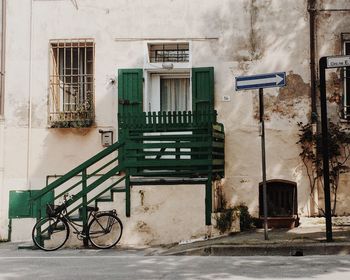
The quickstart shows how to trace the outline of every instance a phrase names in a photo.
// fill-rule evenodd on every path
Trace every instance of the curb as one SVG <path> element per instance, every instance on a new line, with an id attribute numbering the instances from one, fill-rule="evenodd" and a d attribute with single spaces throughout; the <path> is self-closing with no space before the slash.
<path id="1" fill-rule="evenodd" d="M 211 245 L 171 252 L 171 251 L 162 253 L 161 255 L 172 256 L 223 256 L 296 256 L 319 255 L 346 255 L 350 254 L 350 242 L 342 243 L 325 243 L 293 244 L 245 245 Z"/>

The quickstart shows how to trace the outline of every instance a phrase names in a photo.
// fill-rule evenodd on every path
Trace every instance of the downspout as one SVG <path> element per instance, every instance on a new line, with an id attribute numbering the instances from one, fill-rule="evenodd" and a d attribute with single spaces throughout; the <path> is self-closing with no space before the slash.
<path id="1" fill-rule="evenodd" d="M 309 25 L 309 35 L 310 67 L 310 84 L 311 106 L 311 114 L 312 132 L 315 136 L 319 128 L 317 122 L 318 118 L 317 107 L 317 93 L 316 60 L 316 25 L 315 25 L 317 13 L 316 4 L 316 0 L 308 0 Z M 316 184 L 311 191 L 310 196 L 310 213 L 312 216 L 318 214 L 318 209 L 316 201 L 318 201 L 318 188 Z M 314 153 L 317 154 L 317 147 L 314 147 Z M 316 170 L 316 166 L 314 166 L 314 170 Z"/>
<path id="2" fill-rule="evenodd" d="M 311 98 L 311 122 L 313 123 L 317 123 L 317 105 L 316 100 L 317 96 L 316 73 L 316 54 L 315 43 L 316 39 L 315 32 L 315 22 L 317 10 L 316 9 L 316 0 L 308 0 L 309 23 L 309 30 L 310 52 L 310 80 L 311 86 L 310 84 Z"/>
<path id="3" fill-rule="evenodd" d="M 1 21 L 1 55 L 0 76 L 0 84 L 1 82 L 0 88 L 1 92 L 0 109 L 0 115 L 3 116 L 4 112 L 4 101 L 5 81 L 5 62 L 6 42 L 6 0 L 2 0 L 2 5 L 1 12 L 2 10 Z"/>
<path id="4" fill-rule="evenodd" d="M 32 47 L 33 25 L 33 0 L 30 0 L 30 8 L 29 39 L 29 67 L 28 72 L 29 70 L 28 79 L 29 77 L 28 86 L 28 121 L 27 142 L 27 161 L 26 180 L 26 184 L 28 189 L 30 189 L 30 183 L 29 176 L 31 164 L 31 149 L 32 127 Z"/>
<path id="5" fill-rule="evenodd" d="M 1 43 L 0 41 L 1 47 L 1 52 L 0 56 L 1 61 L 0 66 L 0 93 L 1 91 L 0 100 L 0 117 L 3 121 L 4 115 L 4 111 L 5 89 L 5 63 L 6 55 L 5 57 L 6 51 L 6 0 L 2 0 L 1 3 Z M 2 174 L 1 178 L 2 180 L 1 185 L 3 185 L 4 167 L 4 153 L 2 153 L 2 156 L 0 160 L 0 166 Z M 8 228 L 8 232 L 7 241 L 11 241 L 12 229 L 12 219 L 9 219 Z M 0 140 L 2 144 L 0 148 L 4 151 L 4 131 L 2 134 L 3 139 Z"/>

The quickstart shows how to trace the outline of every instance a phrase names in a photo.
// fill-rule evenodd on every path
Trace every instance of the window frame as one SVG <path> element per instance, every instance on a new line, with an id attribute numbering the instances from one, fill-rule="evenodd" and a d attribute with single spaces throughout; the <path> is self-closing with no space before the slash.
<path id="1" fill-rule="evenodd" d="M 190 104 L 192 107 L 192 70 L 192 41 L 188 40 L 148 40 L 144 42 L 144 64 L 143 68 L 144 72 L 144 77 L 145 85 L 144 83 L 143 101 L 144 99 L 143 107 L 143 111 L 146 112 L 157 111 L 157 109 L 152 109 L 155 107 L 160 109 L 160 88 L 158 94 L 153 93 L 154 89 L 152 86 L 153 80 L 152 75 L 166 76 L 167 75 L 176 77 L 177 76 L 184 76 L 190 79 Z M 158 44 L 188 44 L 189 51 L 188 56 L 188 62 L 150 62 L 149 51 L 149 46 Z M 158 95 L 159 99 L 157 103 L 154 103 L 157 96 Z"/>
<path id="2" fill-rule="evenodd" d="M 95 41 L 91 38 L 80 38 L 78 39 L 53 39 L 49 41 L 49 59 L 48 104 L 48 125 L 52 128 L 79 127 L 90 127 L 94 124 L 95 116 Z M 62 48 L 65 56 L 63 70 L 65 76 L 67 69 L 66 64 L 67 55 L 64 49 L 71 49 L 71 64 L 75 63 L 75 47 L 79 56 L 80 56 L 80 49 L 84 49 L 85 55 L 83 63 L 84 72 L 80 74 L 79 57 L 77 59 L 77 74 L 73 74 L 74 68 L 72 64 L 68 75 L 72 79 L 77 75 L 77 81 L 71 82 L 72 88 L 78 88 L 79 92 L 81 89 L 81 84 L 84 89 L 82 91 L 83 101 L 78 102 L 75 106 L 85 106 L 89 108 L 80 108 L 73 110 L 66 110 L 64 102 L 60 100 L 57 104 L 54 104 L 56 98 L 63 98 L 63 92 L 66 88 L 60 89 L 61 77 L 59 53 L 54 54 L 55 50 L 59 52 Z M 89 62 L 91 65 L 91 70 L 87 71 Z M 84 81 L 80 82 L 82 78 Z"/>
<path id="3" fill-rule="evenodd" d="M 161 43 L 147 43 L 148 53 L 148 62 L 151 63 L 188 63 L 190 58 L 190 47 L 188 42 L 165 42 Z M 173 54 L 176 53 L 176 56 Z"/>

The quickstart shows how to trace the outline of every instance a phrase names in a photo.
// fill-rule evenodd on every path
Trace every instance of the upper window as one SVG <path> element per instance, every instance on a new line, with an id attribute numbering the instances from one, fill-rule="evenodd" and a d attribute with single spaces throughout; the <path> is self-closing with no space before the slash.
<path id="1" fill-rule="evenodd" d="M 94 107 L 93 103 L 94 95 L 94 41 L 85 39 L 83 40 L 56 40 L 50 42 L 51 49 L 50 86 L 49 111 L 49 122 L 52 127 L 87 127 L 92 125 L 94 118 Z"/>
<path id="2" fill-rule="evenodd" d="M 179 63 L 185 62 L 189 62 L 189 43 L 167 43 L 163 44 L 148 44 L 149 59 L 151 63 L 174 62 L 174 63 L 181 62 Z"/>

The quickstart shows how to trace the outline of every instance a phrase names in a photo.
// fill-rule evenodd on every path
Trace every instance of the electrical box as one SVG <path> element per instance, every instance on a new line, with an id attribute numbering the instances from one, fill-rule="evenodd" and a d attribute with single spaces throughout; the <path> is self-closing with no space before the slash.
<path id="1" fill-rule="evenodd" d="M 9 218 L 20 218 L 31 217 L 31 209 L 29 201 L 30 199 L 30 191 L 10 191 L 9 202 Z"/>
<path id="2" fill-rule="evenodd" d="M 10 191 L 9 196 L 9 218 L 27 218 L 36 217 L 37 210 L 36 205 L 32 206 L 30 199 L 39 193 L 40 190 L 18 190 L 14 191 Z M 53 199 L 54 199 L 54 195 L 53 191 L 46 194 L 41 200 L 41 204 L 44 212 L 46 208 L 46 203 L 52 203 Z"/>
<path id="3" fill-rule="evenodd" d="M 113 144 L 113 131 L 109 130 L 108 131 L 100 130 L 99 131 L 100 135 L 101 133 L 101 144 L 103 147 L 107 147 Z"/>

